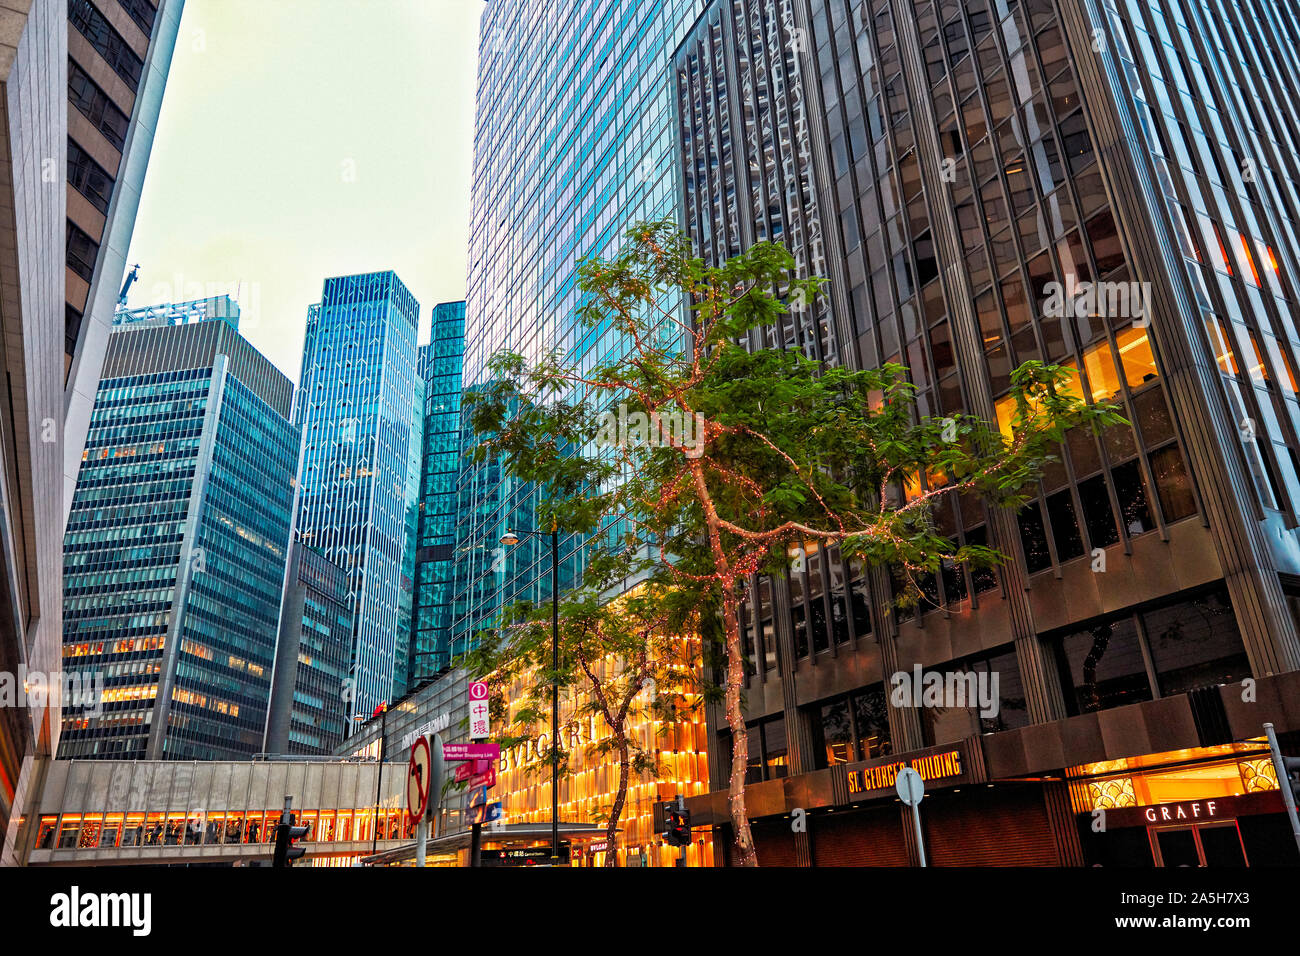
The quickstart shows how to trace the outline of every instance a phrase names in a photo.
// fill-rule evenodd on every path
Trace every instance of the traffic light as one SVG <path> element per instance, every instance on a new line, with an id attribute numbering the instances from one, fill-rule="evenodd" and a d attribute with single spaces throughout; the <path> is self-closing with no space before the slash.
<path id="1" fill-rule="evenodd" d="M 272 867 L 277 868 L 286 868 L 291 865 L 291 861 L 301 857 L 306 853 L 305 847 L 295 845 L 295 841 L 301 839 L 306 836 L 309 830 L 308 826 L 294 826 L 292 814 L 286 812 L 284 818 L 288 822 L 281 822 L 276 829 L 276 840 Z"/>
<path id="2" fill-rule="evenodd" d="M 679 847 L 691 845 L 690 811 L 683 808 L 679 809 L 674 807 L 670 815 L 670 825 L 665 839 L 670 845 Z"/>

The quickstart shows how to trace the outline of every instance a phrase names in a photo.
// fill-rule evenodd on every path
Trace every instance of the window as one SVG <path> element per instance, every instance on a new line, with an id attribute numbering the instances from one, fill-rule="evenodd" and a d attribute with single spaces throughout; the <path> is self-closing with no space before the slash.
<path id="1" fill-rule="evenodd" d="M 1070 714 L 1080 714 L 1183 693 L 1201 687 L 1237 682 L 1251 673 L 1226 589 L 1220 589 L 1161 608 L 1120 614 L 1052 641 Z"/>
<path id="2" fill-rule="evenodd" d="M 1220 591 L 1172 607 L 1143 614 L 1142 618 L 1151 655 L 1162 695 L 1167 696 L 1183 693 L 1200 687 L 1240 681 L 1251 673 L 1231 604 L 1226 592 Z"/>
<path id="3" fill-rule="evenodd" d="M 1130 389 L 1135 389 L 1157 378 L 1158 374 L 1148 334 L 1146 327 L 1133 326 L 1116 334 L 1116 341 L 1124 378 Z"/>
<path id="4" fill-rule="evenodd" d="M 1062 684 L 1071 714 L 1088 713 L 1154 698 L 1143 660 L 1135 623 L 1131 615 L 1112 621 L 1104 621 L 1090 628 L 1066 635 L 1057 645 L 1061 656 Z"/>
<path id="5" fill-rule="evenodd" d="M 155 5 L 149 0 L 119 0 L 120 4 L 128 13 L 147 38 L 151 35 L 157 11 Z"/>
<path id="6" fill-rule="evenodd" d="M 1032 501 L 1019 513 L 1019 525 L 1028 573 L 1032 574 L 1050 567 L 1052 562 L 1041 512 L 1038 501 Z"/>
<path id="7" fill-rule="evenodd" d="M 133 93 L 137 91 L 143 67 L 143 62 L 97 8 L 88 0 L 68 0 L 68 21 L 85 37 L 108 64 L 122 79 Z"/>
<path id="8" fill-rule="evenodd" d="M 1084 551 L 1083 544 L 1078 528 L 1072 497 L 1069 488 L 1046 497 L 1046 501 L 1049 519 L 1053 532 L 1053 541 L 1056 548 L 1058 560 L 1063 562 L 1082 555 Z"/>
<path id="9" fill-rule="evenodd" d="M 1175 443 L 1150 454 L 1149 458 L 1152 474 L 1164 519 L 1167 523 L 1196 514 L 1195 498 L 1190 480 L 1180 450 Z"/>
<path id="10" fill-rule="evenodd" d="M 130 120 L 89 77 L 75 61 L 69 61 L 69 99 L 119 152 L 123 151 Z"/>
<path id="11" fill-rule="evenodd" d="M 107 214 L 115 180 L 97 163 L 70 137 L 67 142 L 67 168 L 68 182 L 102 213 Z"/>
<path id="12" fill-rule="evenodd" d="M 86 233 L 69 221 L 66 225 L 67 263 L 72 270 L 88 282 L 92 279 L 99 247 Z"/>
<path id="13" fill-rule="evenodd" d="M 1097 475 L 1079 483 L 1078 490 L 1091 549 L 1104 548 L 1119 541 L 1104 475 Z"/>

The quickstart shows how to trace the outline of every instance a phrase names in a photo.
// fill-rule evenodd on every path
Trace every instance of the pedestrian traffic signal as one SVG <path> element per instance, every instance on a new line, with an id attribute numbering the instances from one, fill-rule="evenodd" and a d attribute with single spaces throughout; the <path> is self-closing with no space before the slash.
<path id="1" fill-rule="evenodd" d="M 689 810 L 674 807 L 670 813 L 669 828 L 665 839 L 670 845 L 679 847 L 691 845 L 691 835 L 690 814 Z"/>
<path id="2" fill-rule="evenodd" d="M 296 845 L 295 841 L 304 838 L 310 830 L 308 826 L 294 826 L 292 815 L 285 813 L 286 822 L 281 822 L 276 828 L 276 840 L 272 868 L 286 868 L 291 865 L 291 861 L 301 857 L 306 853 L 305 847 Z"/>

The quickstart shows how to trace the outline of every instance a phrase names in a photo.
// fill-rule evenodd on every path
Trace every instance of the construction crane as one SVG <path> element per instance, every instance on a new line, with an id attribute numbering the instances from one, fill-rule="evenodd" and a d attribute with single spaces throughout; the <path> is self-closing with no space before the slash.
<path id="1" fill-rule="evenodd" d="M 118 303 L 119 307 L 125 307 L 127 303 L 127 297 L 129 288 L 138 277 L 139 263 L 132 266 L 131 272 L 126 277 L 119 296 Z"/>

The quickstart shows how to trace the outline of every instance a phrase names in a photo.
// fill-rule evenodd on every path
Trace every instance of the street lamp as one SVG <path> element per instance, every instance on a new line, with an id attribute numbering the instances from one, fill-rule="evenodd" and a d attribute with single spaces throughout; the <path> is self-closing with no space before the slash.
<path id="1" fill-rule="evenodd" d="M 558 804 L 558 689 L 559 649 L 558 606 L 558 528 L 553 519 L 550 533 L 552 564 L 552 646 L 553 653 L 552 708 L 552 808 L 551 816 L 552 833 L 551 862 L 553 866 L 559 865 Z M 499 541 L 503 546 L 510 547 L 520 542 L 520 534 L 542 536 L 546 532 L 532 531 L 517 532 L 508 528 Z"/>
<path id="2" fill-rule="evenodd" d="M 381 728 L 379 742 L 379 758 L 377 770 L 377 777 L 375 815 L 373 823 L 372 856 L 377 852 L 377 844 L 382 786 L 382 773 L 385 756 L 386 738 L 387 701 L 381 705 Z M 354 721 L 363 722 L 373 718 L 374 714 L 368 717 L 362 713 L 353 716 Z"/>

